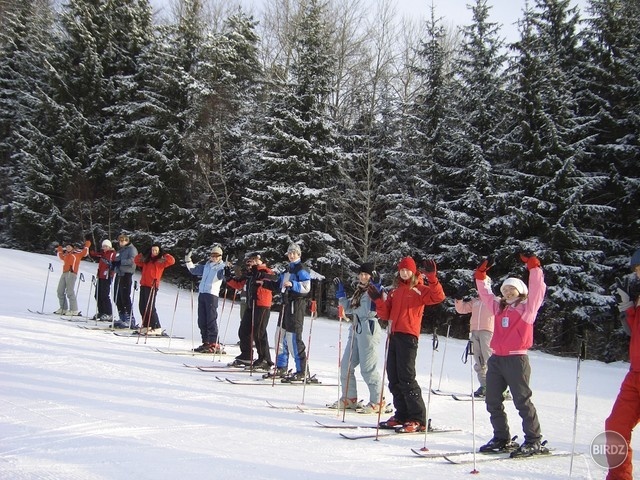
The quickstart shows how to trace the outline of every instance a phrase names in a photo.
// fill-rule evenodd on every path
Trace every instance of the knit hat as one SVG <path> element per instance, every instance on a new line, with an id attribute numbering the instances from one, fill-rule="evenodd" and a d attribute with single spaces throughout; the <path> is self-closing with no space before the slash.
<path id="1" fill-rule="evenodd" d="M 510 286 L 515 287 L 519 294 L 524 295 L 528 295 L 528 289 L 524 282 L 517 278 L 511 277 L 506 279 L 503 283 L 500 288 L 501 293 L 504 295 L 504 286 Z"/>
<path id="2" fill-rule="evenodd" d="M 409 256 L 402 258 L 401 260 L 398 264 L 398 270 L 407 269 L 411 271 L 414 275 L 416 274 L 417 270 L 416 264 L 413 258 Z"/>
<path id="3" fill-rule="evenodd" d="M 374 272 L 373 265 L 370 263 L 364 263 L 359 266 L 359 267 L 357 271 L 358 275 L 360 273 L 366 273 L 370 275 L 373 275 L 373 270 Z"/>
<path id="4" fill-rule="evenodd" d="M 635 266 L 640 264 L 640 249 L 639 249 L 631 256 L 630 261 L 630 268 L 635 268 Z"/>
<path id="5" fill-rule="evenodd" d="M 102 245 L 103 249 L 105 246 L 108 247 L 110 250 L 112 247 L 112 242 L 110 240 L 106 239 L 104 241 L 103 239 Z"/>
<path id="6" fill-rule="evenodd" d="M 287 253 L 287 254 L 292 253 L 294 253 L 298 255 L 299 256 L 301 256 L 301 250 L 300 246 L 294 243 L 291 243 L 288 248 Z"/>
<path id="7" fill-rule="evenodd" d="M 216 245 L 216 246 L 213 247 L 211 251 L 211 254 L 219 254 L 221 257 L 223 253 L 221 247 Z"/>
<path id="8" fill-rule="evenodd" d="M 252 259 L 261 259 L 261 255 L 257 252 L 250 252 L 246 257 L 247 260 Z"/>

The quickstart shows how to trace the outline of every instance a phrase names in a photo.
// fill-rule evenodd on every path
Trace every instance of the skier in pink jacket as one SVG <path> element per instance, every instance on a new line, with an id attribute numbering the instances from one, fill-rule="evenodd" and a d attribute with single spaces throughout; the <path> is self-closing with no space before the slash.
<path id="1" fill-rule="evenodd" d="M 469 290 L 467 286 L 463 284 L 456 292 L 454 305 L 456 312 L 462 315 L 471 314 L 470 321 L 470 339 L 473 347 L 474 367 L 480 386 L 474 393 L 474 397 L 481 398 L 485 397 L 486 391 L 486 382 L 487 362 L 491 354 L 490 343 L 493 335 L 494 327 L 494 316 L 491 310 L 482 304 L 482 302 L 479 297 L 465 298 Z M 491 280 L 487 277 L 489 284 Z"/>
<path id="2" fill-rule="evenodd" d="M 529 286 L 517 278 L 507 278 L 500 287 L 502 296 L 498 297 L 493 294 L 490 283 L 486 282 L 486 272 L 493 266 L 488 258 L 476 269 L 475 276 L 477 289 L 482 302 L 494 315 L 494 333 L 491 342 L 493 353 L 488 361 L 486 399 L 486 405 L 494 431 L 494 436 L 487 444 L 480 447 L 480 452 L 490 452 L 511 451 L 511 457 L 529 456 L 549 452 L 541 443 L 541 430 L 535 407 L 531 401 L 532 393 L 529 384 L 531 370 L 527 353 L 533 342 L 533 325 L 544 298 L 546 286 L 538 257 L 519 255 L 529 270 Z M 512 442 L 505 410 L 503 393 L 508 386 L 513 397 L 513 402 L 521 417 L 524 434 L 524 442 L 519 446 Z"/>

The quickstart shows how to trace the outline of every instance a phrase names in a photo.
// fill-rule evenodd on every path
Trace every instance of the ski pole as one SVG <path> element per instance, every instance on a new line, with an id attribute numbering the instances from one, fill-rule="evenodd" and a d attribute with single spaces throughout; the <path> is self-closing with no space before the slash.
<path id="1" fill-rule="evenodd" d="M 272 380 L 272 386 L 275 386 L 275 379 L 277 374 L 278 368 L 277 362 L 280 351 L 280 347 L 282 340 L 283 342 L 282 336 L 283 328 L 282 326 L 284 319 L 285 299 L 284 301 L 284 297 L 282 303 L 276 327 L 277 336 L 276 334 L 275 361 L 274 374 Z"/>
<path id="2" fill-rule="evenodd" d="M 384 385 L 386 374 L 386 368 L 389 349 L 390 340 L 391 332 L 390 334 L 391 326 L 390 321 L 387 327 L 387 336 L 385 345 L 384 358 L 384 364 L 382 377 L 381 382 L 382 387 L 380 395 L 379 402 L 380 407 L 378 413 L 376 429 L 376 435 L 375 440 L 379 442 L 379 435 L 381 416 L 383 408 L 382 403 L 384 400 Z"/>
<path id="3" fill-rule="evenodd" d="M 311 301 L 310 311 L 311 309 L 310 324 L 308 337 L 305 366 L 304 379 L 302 398 L 301 404 L 304 405 L 305 394 L 306 390 L 306 386 L 308 381 L 309 371 L 309 363 L 311 347 L 313 321 L 317 314 L 317 303 L 315 299 Z"/>
<path id="4" fill-rule="evenodd" d="M 253 374 L 254 344 L 255 322 L 255 308 L 256 302 L 255 297 L 252 302 L 251 309 L 251 314 L 250 337 L 250 364 L 249 368 L 251 377 Z"/>
<path id="5" fill-rule="evenodd" d="M 475 418 L 474 373 L 473 362 L 469 362 L 470 368 L 471 403 L 472 429 L 472 441 L 473 463 L 473 470 L 469 473 L 476 474 L 480 472 L 477 470 L 476 451 Z M 473 343 L 471 339 L 469 339 L 464 354 L 463 352 L 462 360 L 465 365 L 468 362 L 469 358 L 473 358 Z"/>
<path id="6" fill-rule="evenodd" d="M 136 292 L 139 288 L 137 280 L 136 279 L 133 283 L 133 293 L 131 298 L 126 299 L 131 301 L 131 306 L 129 310 L 129 327 L 130 329 L 134 329 L 135 325 L 135 321 L 134 317 L 133 310 L 135 304 L 135 300 Z"/>
<path id="7" fill-rule="evenodd" d="M 148 332 L 151 327 L 151 315 L 149 309 L 152 304 L 153 294 L 154 294 L 155 278 L 150 289 L 149 295 L 142 315 L 142 319 L 141 328 L 146 328 L 144 336 L 145 336 L 145 345 L 148 334 Z M 140 343 L 139 342 L 140 336 L 139 334 L 136 344 Z"/>
<path id="8" fill-rule="evenodd" d="M 51 263 L 49 263 L 47 271 L 47 275 L 45 285 L 41 310 L 40 313 L 44 313 L 44 308 L 47 291 L 49 278 L 51 272 L 53 272 L 53 268 Z"/>
<path id="9" fill-rule="evenodd" d="M 120 285 L 121 281 L 121 277 L 120 277 L 116 274 L 114 278 L 115 278 L 114 285 L 114 300 L 116 307 L 115 311 L 117 311 L 119 315 L 120 313 L 120 309 L 118 304 L 121 303 L 118 298 Z M 116 328 L 115 327 L 115 315 L 112 315 L 111 328 L 112 329 Z"/>
<path id="10" fill-rule="evenodd" d="M 83 284 L 85 281 L 84 276 L 82 272 L 80 272 L 78 279 L 79 279 L 78 283 L 76 287 L 76 291 L 75 293 L 77 299 L 81 281 Z"/>
<path id="11" fill-rule="evenodd" d="M 176 296 L 173 313 L 171 322 L 169 335 L 168 348 L 170 348 L 172 335 L 173 331 L 174 322 L 176 314 L 177 308 L 178 299 L 180 291 L 180 287 L 178 286 L 176 294 Z"/>
<path id="12" fill-rule="evenodd" d="M 98 299 L 99 292 L 97 287 L 96 284 L 96 277 L 92 274 L 90 289 L 87 305 L 86 315 L 88 320 L 89 320 L 89 309 L 92 296 L 92 292 L 94 287 L 96 287 L 96 299 Z M 96 310 L 96 326 L 98 322 L 98 314 Z"/>
<path id="13" fill-rule="evenodd" d="M 347 399 L 349 384 L 350 386 L 350 378 L 352 366 L 352 358 L 355 340 L 356 332 L 357 334 L 356 325 L 356 319 L 354 314 L 353 324 L 351 328 L 350 327 L 351 341 L 349 342 L 350 348 L 349 357 L 347 367 L 347 379 L 345 383 L 345 393 L 344 400 L 348 401 Z M 340 406 L 343 412 L 342 421 L 345 422 L 346 410 L 346 403 L 344 403 Z"/>
<path id="14" fill-rule="evenodd" d="M 586 343 L 584 339 L 581 339 L 580 342 L 579 351 L 577 359 L 576 384 L 575 393 L 574 418 L 573 425 L 573 431 L 572 444 L 570 466 L 569 478 L 573 477 L 572 476 L 572 472 L 575 450 L 576 436 L 577 426 L 578 404 L 578 399 L 580 375 L 580 369 L 581 361 L 586 358 Z"/>
<path id="15" fill-rule="evenodd" d="M 194 283 L 192 279 L 191 281 L 190 296 L 191 315 L 192 343 L 192 350 L 195 354 L 194 332 L 195 330 L 194 323 L 195 322 L 194 315 Z"/>
<path id="16" fill-rule="evenodd" d="M 441 384 L 443 373 L 445 359 L 447 350 L 447 346 L 450 332 L 451 325 L 448 321 L 447 324 L 447 332 L 446 334 L 444 347 L 441 366 L 440 373 L 437 390 L 440 391 Z"/>
<path id="17" fill-rule="evenodd" d="M 434 328 L 434 331 L 432 337 L 432 354 L 430 370 L 429 388 L 428 392 L 426 408 L 426 425 L 424 439 L 424 444 L 422 450 L 427 451 L 428 450 L 426 446 L 427 440 L 427 435 L 429 431 L 430 427 L 430 421 L 429 414 L 430 408 L 431 394 L 433 378 L 433 366 L 435 359 L 435 353 L 437 350 L 439 344 L 438 337 L 436 332 L 438 328 Z"/>
<path id="18" fill-rule="evenodd" d="M 231 314 L 232 314 L 235 303 L 236 296 L 238 291 L 234 289 L 234 292 L 232 297 L 232 301 L 231 305 L 229 309 L 228 316 L 225 328 L 225 331 L 222 340 L 221 346 L 223 346 L 225 341 L 226 341 L 227 330 L 230 322 Z M 221 361 L 222 349 L 222 347 L 220 350 L 219 357 Z M 214 357 L 215 359 L 215 355 L 214 353 Z"/>
<path id="19" fill-rule="evenodd" d="M 337 364 L 338 368 L 338 402 L 341 397 L 341 369 L 342 347 L 342 321 L 345 315 L 343 306 L 338 304 L 338 312 L 337 310 L 339 321 L 339 327 L 338 350 L 338 360 Z M 339 417 L 339 409 L 337 409 L 337 414 Z"/>

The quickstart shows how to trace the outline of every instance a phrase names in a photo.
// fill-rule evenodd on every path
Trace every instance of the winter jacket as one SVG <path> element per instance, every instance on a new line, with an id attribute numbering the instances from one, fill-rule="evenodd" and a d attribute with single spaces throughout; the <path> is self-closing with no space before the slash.
<path id="1" fill-rule="evenodd" d="M 306 297 L 310 293 L 311 283 L 311 278 L 309 272 L 304 268 L 299 260 L 296 261 L 291 263 L 290 262 L 288 271 L 280 275 L 280 287 L 283 293 L 285 289 L 283 285 L 287 281 L 291 282 L 292 286 L 286 290 L 288 300 L 291 301 L 296 298 Z"/>
<path id="2" fill-rule="evenodd" d="M 114 276 L 114 272 L 112 266 L 112 261 L 116 258 L 116 254 L 115 250 L 108 250 L 99 252 L 90 251 L 90 256 L 93 258 L 99 258 L 97 275 L 98 279 L 107 279 Z"/>
<path id="3" fill-rule="evenodd" d="M 159 255 L 155 257 L 150 255 L 148 258 L 140 253 L 134 257 L 134 263 L 142 269 L 141 275 L 140 286 L 147 287 L 154 287 L 158 289 L 164 269 L 175 264 L 175 258 L 169 254 L 161 251 Z"/>
<path id="4" fill-rule="evenodd" d="M 626 319 L 627 322 L 631 331 L 631 337 L 629 345 L 629 350 L 630 370 L 636 372 L 640 372 L 640 298 L 636 301 L 636 305 L 629 308 L 625 311 Z"/>
<path id="5" fill-rule="evenodd" d="M 128 274 L 133 274 L 136 268 L 136 264 L 134 263 L 134 259 L 138 253 L 136 248 L 133 244 L 129 243 L 126 246 L 122 247 L 118 251 L 116 255 L 116 266 L 115 270 L 117 275 Z"/>
<path id="6" fill-rule="evenodd" d="M 264 275 L 271 277 L 275 274 L 265 264 L 255 266 L 255 270 L 252 269 L 243 279 L 230 279 L 226 282 L 230 287 L 236 290 L 241 290 L 246 286 L 247 297 L 247 301 L 250 305 L 254 298 L 255 299 L 257 307 L 265 307 L 270 308 L 272 305 L 272 297 L 273 293 L 271 289 L 266 286 L 266 284 L 261 285 L 255 282 Z"/>
<path id="7" fill-rule="evenodd" d="M 69 253 L 64 250 L 62 246 L 57 246 L 57 252 L 58 256 L 63 262 L 63 272 L 71 272 L 77 275 L 81 259 L 89 254 L 89 247 L 92 243 L 90 241 L 86 241 L 83 249 L 75 249 Z"/>
<path id="8" fill-rule="evenodd" d="M 204 264 L 195 265 L 190 259 L 186 264 L 186 266 L 191 274 L 202 277 L 198 289 L 199 293 L 204 293 L 211 294 L 215 296 L 219 296 L 220 289 L 224 275 L 225 264 L 220 261 L 216 262 L 208 261 Z"/>
<path id="9" fill-rule="evenodd" d="M 538 266 L 529 270 L 528 297 L 523 301 L 505 307 L 501 310 L 501 299 L 493 294 L 490 283 L 483 280 L 476 280 L 477 289 L 483 304 L 494 314 L 494 333 L 490 345 L 495 355 L 501 356 L 526 354 L 533 343 L 533 326 L 538 311 L 542 304 L 546 290 L 542 269 Z"/>
<path id="10" fill-rule="evenodd" d="M 424 285 L 420 276 L 418 284 L 412 287 L 401 281 L 398 287 L 389 292 L 386 299 L 378 298 L 375 303 L 378 316 L 381 320 L 391 320 L 391 333 L 405 333 L 413 335 L 418 338 L 420 334 L 423 314 L 425 305 L 435 305 L 445 300 L 445 293 L 435 274 L 429 280 L 429 285 Z"/>
<path id="11" fill-rule="evenodd" d="M 482 304 L 482 301 L 477 297 L 467 301 L 456 299 L 455 302 L 455 309 L 458 314 L 467 314 L 471 313 L 470 324 L 470 331 L 475 331 L 484 330 L 493 332 L 494 328 L 494 316 L 490 310 Z"/>

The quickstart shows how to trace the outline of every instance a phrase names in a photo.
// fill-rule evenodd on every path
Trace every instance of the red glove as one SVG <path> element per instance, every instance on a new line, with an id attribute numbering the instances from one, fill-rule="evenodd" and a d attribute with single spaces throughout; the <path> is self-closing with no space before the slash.
<path id="1" fill-rule="evenodd" d="M 489 257 L 483 261 L 477 268 L 474 274 L 475 279 L 480 280 L 485 280 L 487 276 L 487 272 L 493 265 L 493 260 Z"/>
<path id="2" fill-rule="evenodd" d="M 526 265 L 529 271 L 530 270 L 534 268 L 540 267 L 541 265 L 539 260 L 535 255 L 527 256 L 521 253 L 520 256 L 521 261 L 526 264 Z"/>

